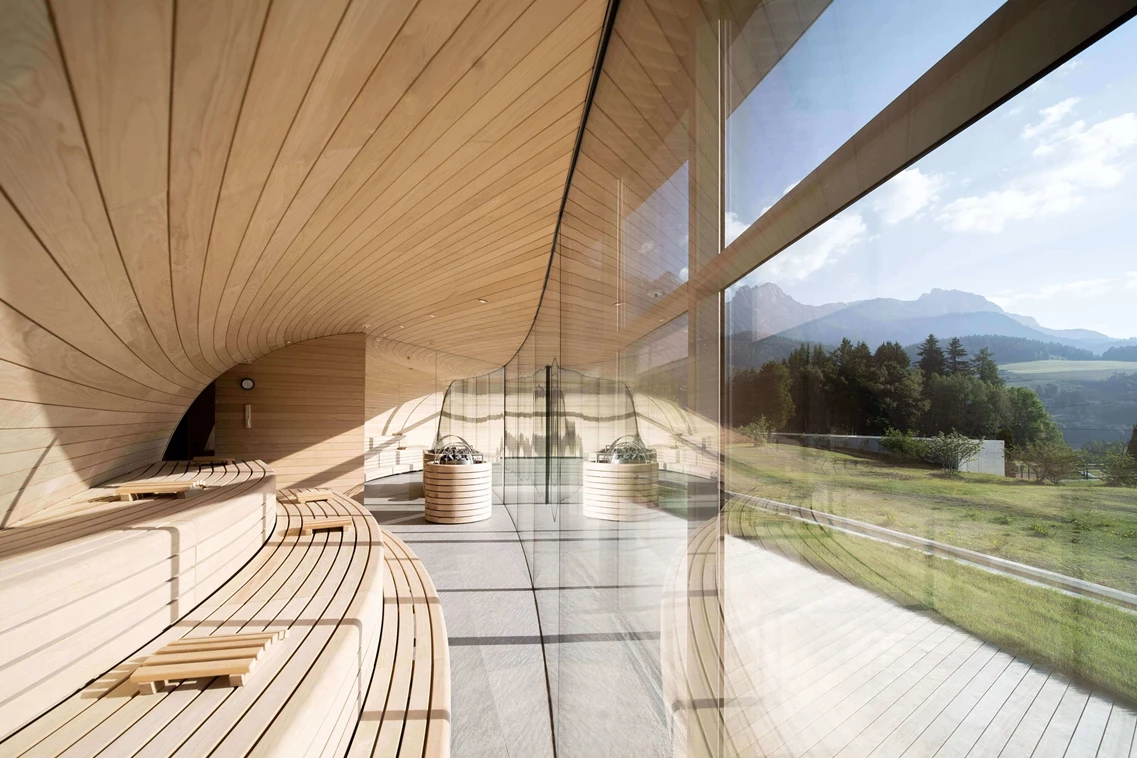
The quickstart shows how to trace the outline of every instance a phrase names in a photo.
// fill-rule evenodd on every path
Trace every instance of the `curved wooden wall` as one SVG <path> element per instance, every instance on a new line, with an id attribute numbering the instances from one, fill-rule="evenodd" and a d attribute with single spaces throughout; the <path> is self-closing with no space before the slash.
<path id="1" fill-rule="evenodd" d="M 325 487 L 351 495 L 364 485 L 364 334 L 333 335 L 290 345 L 249 364 L 239 364 L 220 376 L 216 382 L 215 454 L 244 460 L 256 455 L 274 469 L 279 489 L 299 487 Z M 255 387 L 247 391 L 240 387 L 241 378 L 253 378 Z M 244 405 L 251 406 L 251 427 L 244 427 Z"/>
<path id="2" fill-rule="evenodd" d="M 0 0 L 0 525 L 6 525 L 90 485 L 159 458 L 180 415 L 204 385 L 231 366 L 305 339 L 360 330 L 502 366 L 525 336 L 540 296 L 559 205 L 606 5 L 603 0 L 194 0 Z"/>

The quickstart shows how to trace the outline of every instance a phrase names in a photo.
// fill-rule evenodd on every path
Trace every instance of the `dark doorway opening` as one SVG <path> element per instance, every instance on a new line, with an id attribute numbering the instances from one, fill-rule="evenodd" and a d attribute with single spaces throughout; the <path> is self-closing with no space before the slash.
<path id="1" fill-rule="evenodd" d="M 215 381 L 206 386 L 190 406 L 179 423 L 171 438 L 164 455 L 163 460 L 189 460 L 195 456 L 210 455 L 214 452 L 208 448 L 215 421 Z"/>

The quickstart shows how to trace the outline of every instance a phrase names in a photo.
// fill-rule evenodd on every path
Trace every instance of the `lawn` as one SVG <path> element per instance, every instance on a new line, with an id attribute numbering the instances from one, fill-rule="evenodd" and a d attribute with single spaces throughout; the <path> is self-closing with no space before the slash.
<path id="1" fill-rule="evenodd" d="M 1113 488 L 1096 481 L 1067 482 L 1057 486 L 988 475 L 964 474 L 949 479 L 937 469 L 866 456 L 787 445 L 754 446 L 740 442 L 727 447 L 727 489 L 863 521 L 1053 571 L 1137 594 L 1137 489 Z"/>
<path id="2" fill-rule="evenodd" d="M 1108 378 L 1116 373 L 1137 373 L 1137 362 L 1115 361 L 1087 361 L 1044 360 L 1000 365 L 1000 370 L 1012 373 L 1017 377 L 1024 381 L 1099 380 Z"/>
<path id="3" fill-rule="evenodd" d="M 730 534 L 750 540 L 887 597 L 907 607 L 937 614 L 947 621 L 1014 654 L 1121 697 L 1132 703 L 1137 702 L 1137 614 L 1035 585 L 962 563 L 770 513 L 739 501 L 731 501 L 726 507 L 726 524 Z"/>

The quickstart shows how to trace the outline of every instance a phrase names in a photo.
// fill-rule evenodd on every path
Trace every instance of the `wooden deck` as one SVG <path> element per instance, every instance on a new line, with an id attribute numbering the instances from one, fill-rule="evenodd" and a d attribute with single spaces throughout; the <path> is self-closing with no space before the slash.
<path id="1" fill-rule="evenodd" d="M 685 561 L 677 565 L 663 617 L 664 693 L 673 715 L 677 748 L 695 756 L 722 747 L 723 754 L 745 756 L 999 756 L 1055 755 L 1130 758 L 1137 755 L 1137 715 L 1131 707 L 1086 689 L 923 613 L 912 611 L 747 541 L 725 535 L 721 549 L 728 585 L 722 593 L 718 525 L 713 521 L 693 535 Z"/>

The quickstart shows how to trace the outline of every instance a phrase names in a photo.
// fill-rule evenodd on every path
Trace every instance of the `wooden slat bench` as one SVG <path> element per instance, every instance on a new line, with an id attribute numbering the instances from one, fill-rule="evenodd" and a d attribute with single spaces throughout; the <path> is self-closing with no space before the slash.
<path id="1" fill-rule="evenodd" d="M 0 755 L 227 756 L 264 755 L 309 756 L 449 756 L 450 686 L 446 634 L 437 593 L 417 557 L 397 538 L 382 531 L 372 517 L 357 503 L 333 492 L 320 502 L 297 504 L 292 492 L 283 491 L 277 501 L 278 516 L 271 540 L 224 585 L 179 622 L 140 648 L 134 655 L 0 744 Z M 233 635 L 284 631 L 289 632 L 259 664 L 255 675 L 240 687 L 233 688 L 227 678 L 182 683 L 145 696 L 130 678 L 141 662 L 164 647 L 220 640 L 233 645 Z M 300 535 L 300 524 L 324 518 L 351 518 L 350 528 Z"/>
<path id="2" fill-rule="evenodd" d="M 153 498 L 124 503 L 114 498 L 115 483 L 93 488 L 0 532 L 0 739 L 124 659 L 220 587 L 259 550 L 273 530 L 275 518 L 275 474 L 260 462 L 207 469 L 181 462 L 158 464 L 122 478 L 164 485 L 202 480 L 209 488 L 191 499 Z"/>
<path id="3" fill-rule="evenodd" d="M 377 664 L 366 694 L 360 720 L 346 752 L 352 758 L 371 756 L 378 758 L 445 758 L 450 755 L 451 715 L 450 665 L 446 631 L 439 597 L 432 581 L 415 553 L 395 535 L 383 529 L 387 570 L 384 577 L 385 610 Z"/>
<path id="4" fill-rule="evenodd" d="M 282 492 L 275 530 L 267 544 L 217 591 L 177 623 L 141 647 L 134 655 L 0 744 L 0 755 L 211 755 L 222 756 L 267 755 L 328 756 L 351 738 L 376 658 L 382 622 L 383 548 L 379 526 L 360 505 L 336 495 L 320 503 L 298 504 Z M 186 682 L 144 696 L 129 678 L 141 662 L 168 644 L 282 630 L 289 632 L 259 664 L 255 674 L 242 687 L 231 687 L 228 678 Z M 307 519 L 346 516 L 353 520 L 349 529 L 300 535 L 298 527 Z"/>

